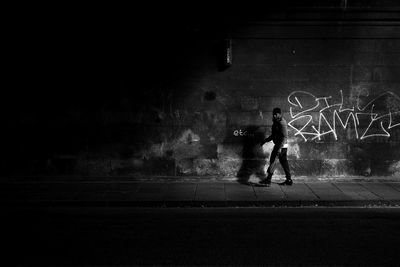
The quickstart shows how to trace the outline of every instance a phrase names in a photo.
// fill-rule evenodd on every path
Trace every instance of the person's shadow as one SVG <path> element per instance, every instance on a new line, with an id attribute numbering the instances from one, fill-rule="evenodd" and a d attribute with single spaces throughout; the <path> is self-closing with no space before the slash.
<path id="1" fill-rule="evenodd" d="M 242 141 L 243 146 L 242 153 L 242 164 L 237 174 L 237 182 L 241 184 L 248 185 L 254 185 L 255 183 L 250 183 L 250 176 L 254 174 L 261 179 L 265 179 L 266 177 L 264 169 L 266 162 L 265 156 L 261 145 L 262 141 L 266 138 L 265 133 L 259 126 L 251 125 L 246 127 Z"/>

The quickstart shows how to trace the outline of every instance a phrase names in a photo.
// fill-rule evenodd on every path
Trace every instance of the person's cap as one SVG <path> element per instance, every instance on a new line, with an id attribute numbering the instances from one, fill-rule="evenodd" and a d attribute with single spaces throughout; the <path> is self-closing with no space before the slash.
<path id="1" fill-rule="evenodd" d="M 274 108 L 273 110 L 273 114 L 280 113 L 281 114 L 282 113 L 280 108 Z"/>

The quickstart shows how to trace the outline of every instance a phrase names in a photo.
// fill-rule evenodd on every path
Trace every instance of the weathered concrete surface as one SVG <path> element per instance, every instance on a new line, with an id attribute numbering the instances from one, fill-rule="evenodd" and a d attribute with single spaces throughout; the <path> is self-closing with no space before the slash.
<path id="1" fill-rule="evenodd" d="M 162 17 L 150 19 L 147 26 L 137 27 L 143 23 L 121 22 L 123 15 L 108 27 L 90 25 L 91 31 L 100 41 L 82 40 L 75 35 L 62 37 L 78 44 L 77 48 L 56 49 L 47 51 L 39 61 L 51 58 L 44 70 L 20 78 L 29 81 L 27 93 L 15 90 L 6 98 L 4 128 L 6 128 L 1 165 L 4 175 L 33 176 L 37 175 L 104 176 L 170 176 L 235 177 L 246 161 L 269 157 L 273 144 L 257 145 L 270 132 L 272 108 L 280 106 L 289 125 L 289 163 L 294 176 L 344 177 L 353 176 L 367 177 L 376 176 L 399 178 L 400 173 L 400 43 L 399 4 L 393 1 L 358 3 L 347 1 L 334 1 L 327 5 L 322 3 L 291 3 L 287 6 L 279 5 L 261 11 L 254 7 L 240 7 L 224 20 L 219 13 L 191 18 L 177 16 L 178 24 Z M 219 69 L 220 45 L 228 35 L 232 40 L 232 64 L 229 68 Z M 81 33 L 85 36 L 83 23 L 67 32 Z M 82 47 L 88 46 L 94 54 L 89 58 Z M 282 175 L 282 170 L 278 168 L 277 175 Z M 65 55 L 59 51 L 71 51 Z"/>

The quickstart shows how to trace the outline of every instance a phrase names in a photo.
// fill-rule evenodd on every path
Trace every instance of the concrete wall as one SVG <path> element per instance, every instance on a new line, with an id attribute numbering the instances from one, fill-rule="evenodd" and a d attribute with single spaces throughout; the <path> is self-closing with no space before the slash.
<path id="1" fill-rule="evenodd" d="M 308 10 L 271 12 L 266 19 L 256 22 L 241 21 L 224 26 L 223 31 L 211 23 L 187 31 L 183 29 L 153 37 L 148 29 L 141 38 L 129 39 L 125 27 L 113 37 L 114 43 L 103 59 L 100 53 L 105 47 L 90 52 L 88 60 L 91 71 L 82 66 L 82 53 L 61 58 L 77 68 L 47 81 L 57 89 L 51 92 L 38 90 L 24 95 L 23 106 L 6 124 L 11 142 L 6 142 L 2 163 L 5 174 L 26 175 L 101 175 L 107 176 L 126 175 L 205 176 L 236 177 L 244 161 L 268 158 L 272 148 L 270 143 L 260 147 L 256 143 L 270 133 L 271 112 L 274 107 L 281 107 L 289 124 L 289 161 L 294 176 L 310 175 L 321 177 L 348 176 L 398 176 L 400 172 L 400 26 L 393 17 L 396 11 L 359 10 L 355 12 L 333 9 L 320 13 Z M 232 38 L 233 65 L 223 70 L 218 67 L 221 41 L 225 38 Z M 78 76 L 85 79 L 68 78 Z M 283 174 L 279 168 L 277 174 Z"/>

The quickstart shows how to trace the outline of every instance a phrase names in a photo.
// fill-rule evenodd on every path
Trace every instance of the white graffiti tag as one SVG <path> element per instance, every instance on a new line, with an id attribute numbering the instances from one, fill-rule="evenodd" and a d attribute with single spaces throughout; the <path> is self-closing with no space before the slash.
<path id="1" fill-rule="evenodd" d="M 240 130 L 234 130 L 233 133 L 234 136 L 246 136 L 248 135 L 246 130 L 238 129 Z"/>
<path id="2" fill-rule="evenodd" d="M 291 120 L 288 124 L 291 128 L 295 130 L 295 136 L 301 136 L 306 141 L 319 140 L 326 135 L 331 135 L 338 141 L 338 130 L 351 128 L 356 139 L 362 140 L 371 137 L 381 136 L 382 137 L 391 137 L 389 131 L 395 127 L 400 126 L 400 97 L 390 91 L 383 93 L 368 101 L 364 100 L 369 97 L 368 92 L 362 91 L 358 92 L 357 96 L 353 98 L 349 97 L 349 101 L 345 103 L 342 90 L 340 90 L 340 98 L 335 102 L 331 96 L 317 97 L 311 93 L 304 91 L 294 91 L 287 97 L 290 104 L 290 112 Z"/>

